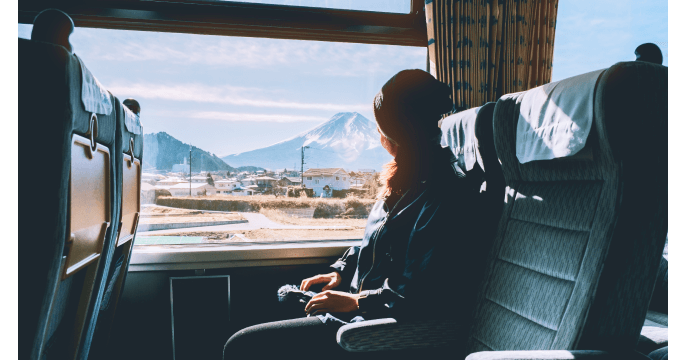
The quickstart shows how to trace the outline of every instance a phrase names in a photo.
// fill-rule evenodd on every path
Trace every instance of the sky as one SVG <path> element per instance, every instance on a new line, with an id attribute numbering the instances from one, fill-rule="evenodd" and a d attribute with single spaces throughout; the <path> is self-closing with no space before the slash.
<path id="1" fill-rule="evenodd" d="M 221 156 L 265 147 L 313 128 L 340 112 L 356 111 L 372 121 L 372 100 L 383 84 L 399 70 L 426 67 L 426 48 L 412 47 L 232 37 L 77 28 L 71 39 L 75 52 L 104 86 L 120 99 L 136 98 L 142 106 L 141 118 L 145 133 L 164 131 L 176 138 Z M 559 2 L 553 61 L 553 81 L 608 67 L 619 61 L 635 60 L 634 49 L 643 42 L 656 42 L 663 51 L 664 65 L 668 65 L 668 4 L 661 1 L 580 0 Z M 409 6 L 407 1 L 361 1 L 320 1 L 323 6 L 404 12 Z M 258 2 L 312 6 L 314 1 L 271 0 Z M 31 26 L 19 24 L 19 37 L 29 38 Z M 374 3 L 381 8 L 369 8 Z"/>

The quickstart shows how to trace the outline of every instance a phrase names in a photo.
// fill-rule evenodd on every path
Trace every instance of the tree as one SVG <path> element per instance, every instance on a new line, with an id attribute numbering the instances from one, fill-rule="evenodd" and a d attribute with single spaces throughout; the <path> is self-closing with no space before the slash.
<path id="1" fill-rule="evenodd" d="M 209 171 L 207 174 L 207 183 L 212 186 L 215 186 L 214 181 L 211 174 L 210 173 Z"/>
<path id="2" fill-rule="evenodd" d="M 367 179 L 366 180 L 363 186 L 364 189 L 365 187 L 368 191 L 367 197 L 370 198 L 375 198 L 380 190 L 382 184 L 380 184 L 379 179 L 379 173 L 376 173 L 376 174 L 372 176 Z"/>

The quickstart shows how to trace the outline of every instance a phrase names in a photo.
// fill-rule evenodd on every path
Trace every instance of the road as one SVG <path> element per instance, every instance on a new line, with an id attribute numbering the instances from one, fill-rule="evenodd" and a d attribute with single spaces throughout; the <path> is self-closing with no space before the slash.
<path id="1" fill-rule="evenodd" d="M 174 229 L 139 232 L 136 234 L 147 236 L 159 235 L 176 234 L 182 232 L 190 232 L 194 231 L 205 232 L 222 232 L 244 230 L 271 229 L 304 229 L 309 230 L 332 229 L 351 229 L 351 226 L 314 226 L 292 225 L 280 224 L 272 221 L 262 214 L 250 212 L 239 212 L 249 222 L 247 223 L 212 226 L 194 227 Z"/>

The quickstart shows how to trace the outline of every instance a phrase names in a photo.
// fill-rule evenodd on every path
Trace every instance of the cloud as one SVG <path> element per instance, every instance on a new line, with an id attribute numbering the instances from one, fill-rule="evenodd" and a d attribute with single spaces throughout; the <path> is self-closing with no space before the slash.
<path id="1" fill-rule="evenodd" d="M 250 88 L 226 86 L 221 87 L 198 84 L 177 84 L 173 85 L 139 83 L 127 85 L 122 84 L 107 87 L 115 96 L 126 97 L 137 97 L 147 99 L 157 99 L 177 101 L 185 101 L 207 103 L 227 104 L 243 106 L 250 106 L 266 108 L 278 108 L 308 110 L 347 111 L 363 111 L 368 110 L 370 106 L 366 104 L 310 103 L 260 98 L 258 94 L 270 93 L 272 91 L 255 88 Z"/>
<path id="2" fill-rule="evenodd" d="M 133 62 L 150 61 L 187 65 L 192 64 L 219 67 L 239 67 L 259 69 L 268 69 L 277 67 L 306 65 L 315 72 L 333 76 L 367 76 L 373 73 L 395 69 L 425 66 L 426 49 L 418 47 L 323 42 L 313 41 L 248 38 L 200 35 L 77 28 L 72 41 L 83 58 L 123 62 Z M 115 53 L 110 49 L 118 49 Z"/>
<path id="3" fill-rule="evenodd" d="M 191 118 L 229 121 L 234 122 L 238 121 L 259 122 L 277 122 L 281 123 L 302 122 L 308 122 L 312 121 L 323 122 L 329 119 L 325 117 L 293 115 L 258 114 L 238 113 L 216 112 L 202 112 L 198 113 L 191 114 Z"/>

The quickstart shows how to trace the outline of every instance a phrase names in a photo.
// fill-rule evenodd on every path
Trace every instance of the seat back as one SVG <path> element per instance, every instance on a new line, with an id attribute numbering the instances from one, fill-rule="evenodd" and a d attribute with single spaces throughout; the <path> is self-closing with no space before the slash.
<path id="1" fill-rule="evenodd" d="M 667 230 L 667 68 L 649 63 L 623 62 L 606 69 L 596 80 L 593 94 L 583 94 L 574 90 L 561 96 L 590 96 L 593 122 L 586 144 L 581 152 L 571 157 L 519 163 L 516 154 L 517 122 L 522 115 L 521 106 L 526 92 L 505 95 L 496 103 L 493 120 L 494 139 L 506 182 L 505 202 L 493 245 L 488 256 L 487 270 L 479 292 L 478 303 L 468 342 L 467 353 L 495 350 L 609 350 L 634 348 L 648 307 Z"/>
<path id="2" fill-rule="evenodd" d="M 495 147 L 492 128 L 492 122 L 495 104 L 491 102 L 479 107 L 466 110 L 447 117 L 441 121 L 442 136 L 441 143 L 443 147 L 449 147 L 457 158 L 462 169 L 469 176 L 476 176 L 482 179 L 480 209 L 475 209 L 483 213 L 482 233 L 485 246 L 489 247 L 491 241 L 494 237 L 494 231 L 502 213 L 505 182 Z"/>
<path id="3" fill-rule="evenodd" d="M 89 326 L 102 293 L 103 270 L 108 264 L 116 229 L 113 225 L 119 216 L 117 181 L 120 170 L 116 166 L 116 114 L 112 111 L 87 111 L 84 99 L 82 65 L 77 57 L 63 46 L 19 38 L 18 76 L 19 80 L 19 130 L 20 174 L 36 173 L 35 161 L 40 162 L 40 176 L 30 175 L 20 181 L 19 214 L 23 236 L 19 238 L 20 304 L 19 352 L 22 359 L 72 359 L 82 356 L 84 340 L 92 330 Z M 114 97 L 107 92 L 99 94 L 98 102 L 114 102 Z"/>
<path id="4" fill-rule="evenodd" d="M 135 113 L 115 98 L 115 110 L 117 114 L 117 134 L 118 142 L 122 144 L 122 150 L 119 154 L 121 165 L 121 209 L 117 241 L 107 277 L 107 283 L 99 310 L 97 325 L 89 355 L 90 359 L 99 359 L 105 357 L 111 345 L 109 344 L 110 332 L 114 323 L 117 306 L 124 285 L 133 248 L 140 211 L 141 199 L 141 182 L 143 151 L 143 130 L 138 118 L 140 110 L 137 102 L 135 108 L 138 112 Z"/>

